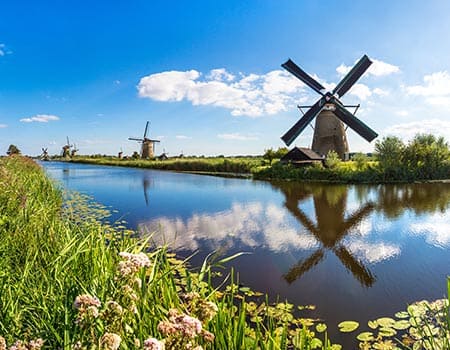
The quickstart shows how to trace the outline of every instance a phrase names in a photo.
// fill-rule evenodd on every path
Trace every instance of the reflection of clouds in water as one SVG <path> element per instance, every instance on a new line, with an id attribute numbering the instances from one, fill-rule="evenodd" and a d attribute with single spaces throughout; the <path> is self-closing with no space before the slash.
<path id="1" fill-rule="evenodd" d="M 412 234 L 417 236 L 421 235 L 425 237 L 426 242 L 434 246 L 444 248 L 450 247 L 450 215 L 446 214 L 447 213 L 441 214 L 442 213 L 436 214 L 436 213 L 431 215 L 424 221 L 414 223 L 410 225 L 409 230 Z"/>
<path id="2" fill-rule="evenodd" d="M 264 205 L 258 202 L 247 204 L 234 203 L 230 210 L 220 212 L 212 214 L 194 214 L 191 218 L 187 219 L 161 217 L 140 225 L 140 231 L 153 232 L 153 240 L 158 244 L 169 243 L 173 249 L 186 249 L 194 251 L 200 248 L 200 242 L 206 243 L 215 250 L 219 247 L 244 246 L 251 248 L 261 247 L 266 248 L 274 252 L 284 252 L 301 249 L 310 249 L 318 245 L 316 239 L 302 228 L 300 231 L 284 209 L 271 204 Z"/>
<path id="3" fill-rule="evenodd" d="M 352 253 L 360 259 L 364 261 L 371 263 L 377 263 L 394 257 L 400 254 L 401 250 L 399 246 L 382 242 L 374 243 L 367 242 L 358 239 L 354 239 L 345 244 L 345 245 L 350 251 Z"/>

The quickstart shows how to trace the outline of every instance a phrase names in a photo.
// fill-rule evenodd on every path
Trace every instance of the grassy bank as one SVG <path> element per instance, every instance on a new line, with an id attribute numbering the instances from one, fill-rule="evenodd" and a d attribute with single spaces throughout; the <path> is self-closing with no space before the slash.
<path id="1" fill-rule="evenodd" d="M 254 168 L 260 166 L 263 161 L 262 158 L 241 157 L 237 158 L 228 157 L 198 158 L 182 158 L 170 159 L 162 161 L 156 160 L 130 159 L 120 159 L 116 157 L 100 157 L 76 156 L 69 161 L 81 163 L 103 165 L 131 167 L 155 169 L 160 170 L 182 171 L 189 172 L 217 174 L 234 174 L 238 175 L 245 174 L 250 174 Z"/>
<path id="2" fill-rule="evenodd" d="M 163 349 L 191 349 L 339 349 L 340 345 L 332 345 L 327 338 L 327 328 L 325 324 L 309 318 L 307 308 L 299 308 L 286 302 L 268 304 L 268 298 L 235 283 L 232 272 L 217 289 L 211 281 L 216 271 L 208 261 L 198 269 L 190 269 L 187 262 L 179 260 L 164 247 L 153 247 L 150 251 L 148 241 L 135 239 L 132 232 L 99 222 L 108 213 L 101 207 L 76 194 L 63 201 L 61 193 L 32 160 L 19 157 L 0 158 L 0 348 L 23 349 Z M 362 349 L 376 349 L 413 348 L 440 349 L 448 348 L 450 323 L 448 316 L 448 300 L 431 303 L 421 302 L 392 318 L 383 318 L 369 322 L 370 330 L 358 335 L 356 322 L 344 322 L 338 326 L 344 332 L 355 332 Z M 226 263 L 226 258 L 215 265 Z"/>

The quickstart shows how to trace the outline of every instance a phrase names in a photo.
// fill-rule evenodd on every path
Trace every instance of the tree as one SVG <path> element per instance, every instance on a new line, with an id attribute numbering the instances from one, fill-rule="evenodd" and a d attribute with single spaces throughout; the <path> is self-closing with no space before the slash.
<path id="1" fill-rule="evenodd" d="M 12 155 L 16 155 L 21 154 L 21 152 L 17 146 L 12 144 L 10 144 L 10 145 L 6 153 L 8 153 L 6 154 L 10 156 Z"/>
<path id="2" fill-rule="evenodd" d="M 264 159 L 268 160 L 270 165 L 272 164 L 273 159 L 277 158 L 276 157 L 276 153 L 272 148 L 268 148 L 270 149 L 265 150 L 265 152 L 263 156 Z"/>
<path id="3" fill-rule="evenodd" d="M 282 157 L 286 155 L 289 151 L 287 147 L 279 147 L 275 153 L 275 158 L 281 159 Z"/>
<path id="4" fill-rule="evenodd" d="M 381 141 L 377 141 L 375 145 L 375 150 L 376 156 L 379 162 L 379 167 L 384 171 L 390 171 L 395 169 L 401 167 L 403 153 L 405 146 L 402 141 L 398 137 L 392 136 L 386 136 Z"/>
<path id="5" fill-rule="evenodd" d="M 337 168 L 337 167 L 341 162 L 341 160 L 337 152 L 333 150 L 330 150 L 327 154 L 325 160 L 325 164 L 327 168 L 333 169 Z"/>
<path id="6" fill-rule="evenodd" d="M 440 168 L 442 168 L 450 156 L 450 151 L 448 143 L 446 143 L 443 137 L 438 137 L 438 138 L 431 134 L 417 134 L 407 145 L 404 151 L 403 162 L 410 172 L 421 178 L 431 179 L 438 175 Z"/>
<path id="7" fill-rule="evenodd" d="M 366 154 L 360 153 L 356 153 L 352 158 L 353 161 L 355 162 L 357 170 L 364 170 L 366 167 L 368 162 L 368 158 Z"/>

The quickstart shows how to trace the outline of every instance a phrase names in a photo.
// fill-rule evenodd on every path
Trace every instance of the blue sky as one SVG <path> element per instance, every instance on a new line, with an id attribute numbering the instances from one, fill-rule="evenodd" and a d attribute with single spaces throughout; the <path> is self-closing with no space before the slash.
<path id="1" fill-rule="evenodd" d="M 391 134 L 407 140 L 417 132 L 433 132 L 450 138 L 450 14 L 450 2 L 444 1 L 400 1 L 229 1 L 12 1 L 0 3 L 0 153 L 5 153 L 10 143 L 16 144 L 25 154 L 38 155 L 42 147 L 48 147 L 51 154 L 59 153 L 67 135 L 83 154 L 99 153 L 116 154 L 121 148 L 127 154 L 139 149 L 138 143 L 126 140 L 131 136 L 141 136 L 147 119 L 151 123 L 149 137 L 161 139 L 156 152 L 212 155 L 260 154 L 267 148 L 284 146 L 280 138 L 301 116 L 295 105 L 314 103 L 319 96 L 279 67 L 289 57 L 330 89 L 364 53 L 375 62 L 369 70 L 342 99 L 346 104 L 361 103 L 357 116 L 383 136 Z M 348 134 L 351 151 L 370 151 L 374 146 L 349 130 Z M 313 132 L 309 127 L 294 143 L 299 146 L 310 146 Z"/>

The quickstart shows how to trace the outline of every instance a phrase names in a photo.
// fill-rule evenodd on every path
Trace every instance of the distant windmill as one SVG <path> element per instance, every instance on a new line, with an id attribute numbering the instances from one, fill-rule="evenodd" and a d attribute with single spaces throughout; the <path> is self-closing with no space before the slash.
<path id="1" fill-rule="evenodd" d="M 121 159 L 122 159 L 123 155 L 123 151 L 121 146 L 119 153 L 118 151 L 118 158 Z"/>
<path id="2" fill-rule="evenodd" d="M 135 138 L 131 137 L 127 139 L 131 140 L 141 142 L 141 158 L 144 159 L 153 158 L 154 156 L 155 144 L 157 142 L 161 142 L 158 140 L 154 140 L 147 138 L 148 127 L 149 125 L 149 121 L 147 121 L 143 136 L 143 138 Z"/>
<path id="3" fill-rule="evenodd" d="M 306 127 L 316 118 L 312 146 L 312 150 L 323 156 L 327 154 L 330 150 L 336 151 L 343 160 L 349 150 L 344 123 L 369 142 L 370 142 L 379 135 L 357 118 L 345 107 L 355 107 L 356 109 L 360 106 L 346 106 L 339 100 L 356 82 L 364 73 L 372 63 L 365 54 L 358 62 L 331 92 L 326 90 L 322 85 L 300 68 L 290 59 L 281 65 L 285 69 L 321 95 L 318 101 L 312 106 L 298 106 L 302 112 L 302 107 L 309 108 L 299 120 L 280 138 L 289 146 Z"/>
<path id="4" fill-rule="evenodd" d="M 75 153 L 80 149 L 77 149 L 75 143 L 73 145 L 73 149 L 71 151 L 71 157 L 73 157 L 77 154 Z"/>
<path id="5" fill-rule="evenodd" d="M 66 146 L 65 144 L 62 148 L 62 157 L 69 157 L 70 155 L 70 150 L 73 146 L 70 143 L 68 136 L 67 137 L 66 136 L 67 140 Z"/>
<path id="6" fill-rule="evenodd" d="M 40 159 L 43 161 L 49 161 L 48 150 L 48 148 L 42 148 L 42 154 L 40 155 Z"/>

